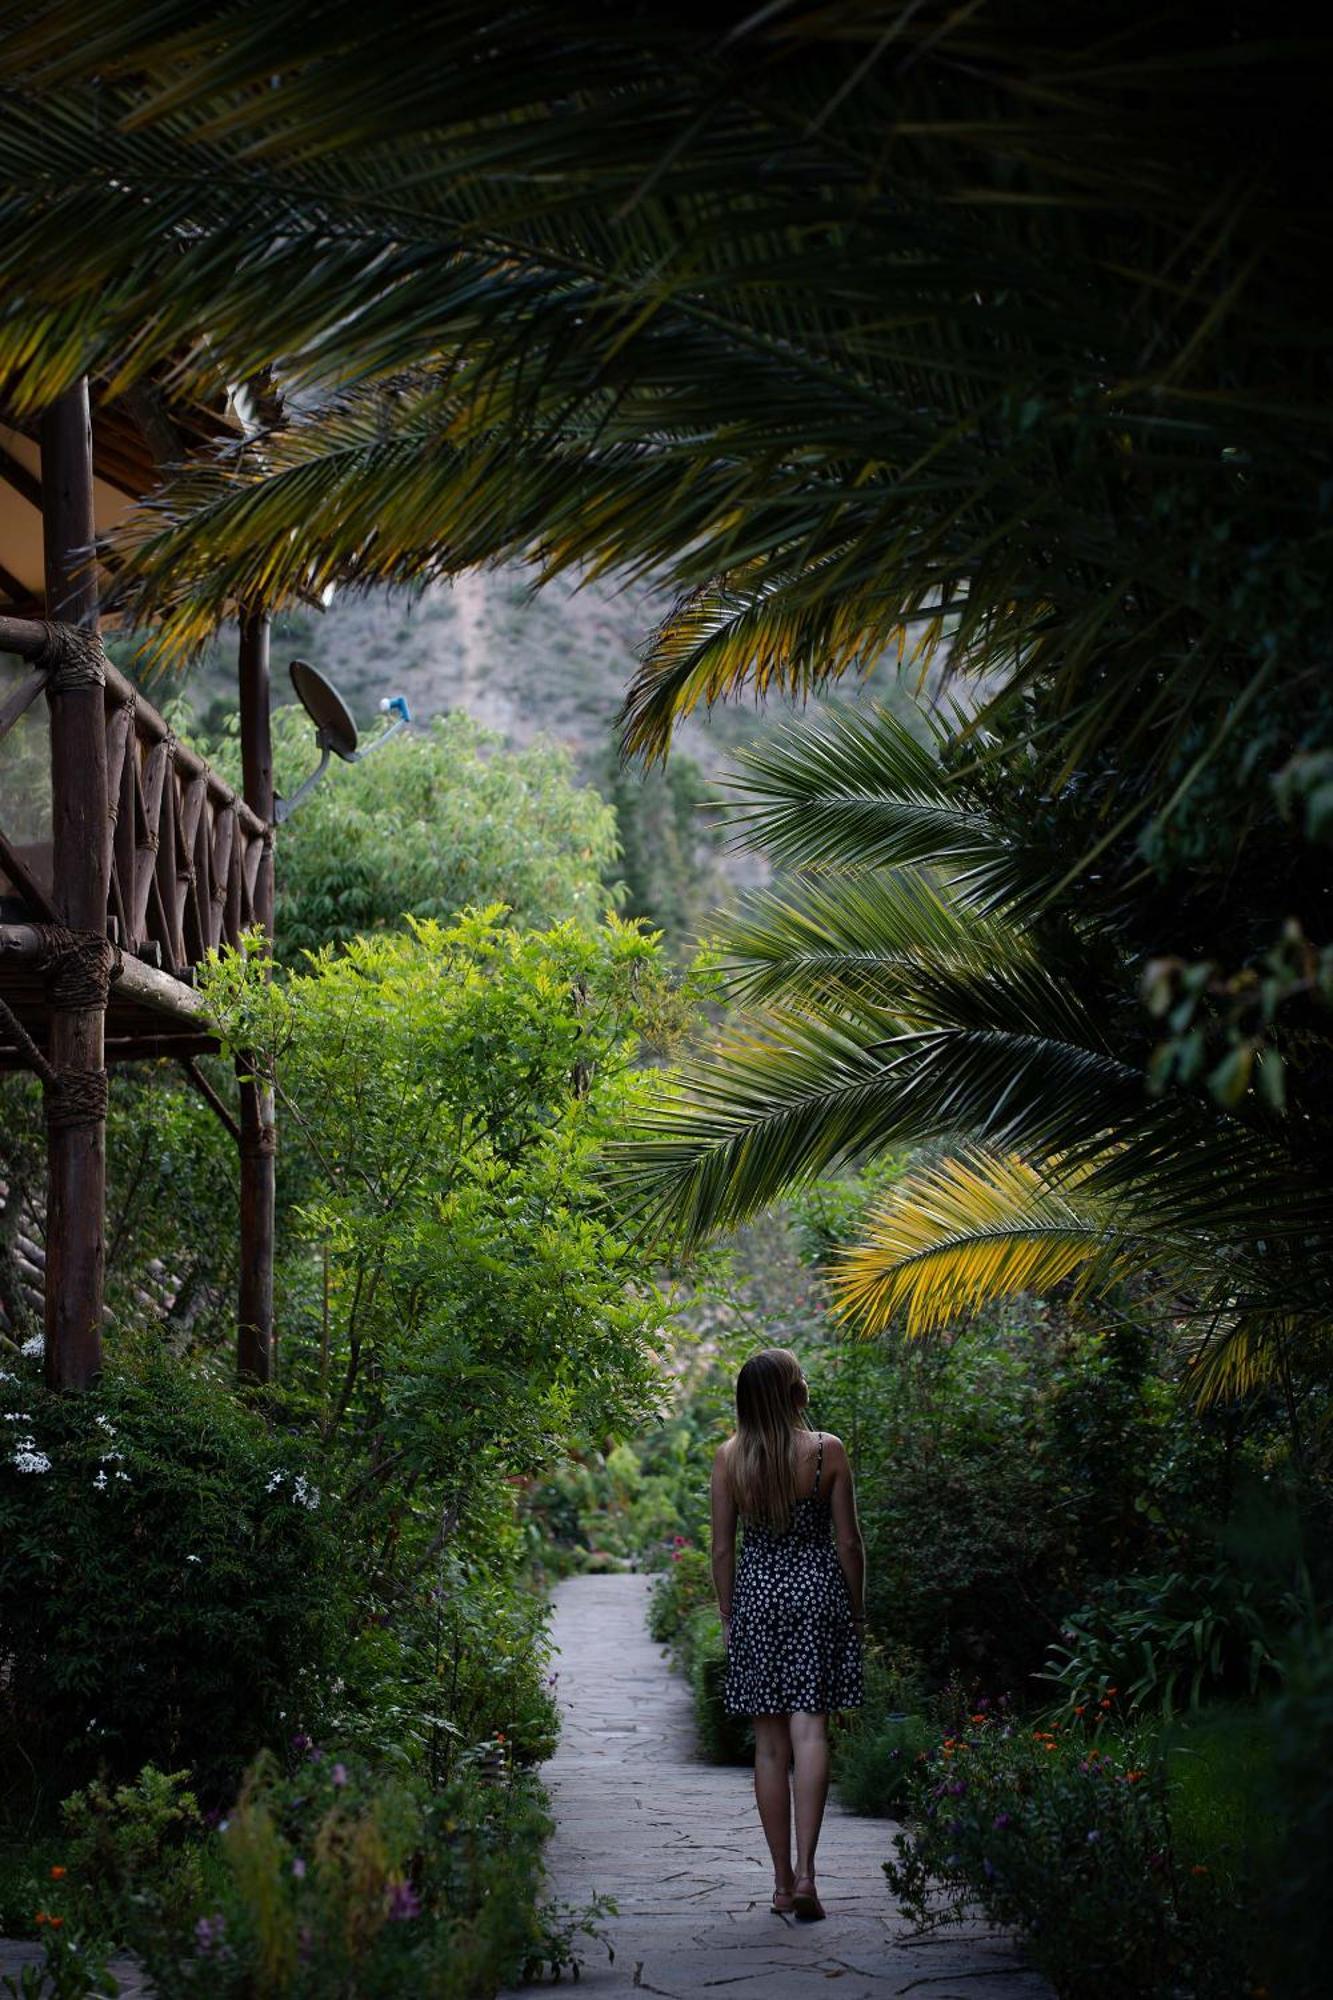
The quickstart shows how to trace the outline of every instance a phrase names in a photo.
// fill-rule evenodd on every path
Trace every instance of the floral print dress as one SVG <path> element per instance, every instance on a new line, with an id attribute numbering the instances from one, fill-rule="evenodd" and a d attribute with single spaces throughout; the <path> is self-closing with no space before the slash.
<path id="1" fill-rule="evenodd" d="M 782 1532 L 753 1522 L 746 1523 L 733 1594 L 724 1703 L 731 1715 L 822 1713 L 861 1706 L 864 1697 L 860 1639 L 853 1623 L 847 1587 L 832 1540 L 831 1505 L 820 1493 L 824 1436 L 819 1433 L 815 1483 L 810 1495 L 796 1501 L 790 1525 Z"/>

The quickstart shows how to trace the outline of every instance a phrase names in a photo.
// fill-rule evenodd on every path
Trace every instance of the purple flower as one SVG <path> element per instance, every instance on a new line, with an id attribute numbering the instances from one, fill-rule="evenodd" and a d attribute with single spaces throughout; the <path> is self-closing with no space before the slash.
<path id="1" fill-rule="evenodd" d="M 967 1792 L 967 1785 L 965 1781 L 955 1780 L 945 1787 L 946 1794 L 952 1797 L 961 1797 Z"/>
<path id="2" fill-rule="evenodd" d="M 988 1880 L 993 1880 L 996 1872 L 993 1864 L 989 1858 L 983 1858 L 982 1864 L 984 1873 Z"/>
<path id="3" fill-rule="evenodd" d="M 297 1731 L 291 1738 L 291 1748 L 298 1753 L 312 1749 L 312 1739 L 303 1731 Z"/>
<path id="4" fill-rule="evenodd" d="M 409 1881 L 404 1880 L 394 1883 L 386 1915 L 389 1921 L 405 1921 L 418 1917 L 421 1913 L 421 1903 L 417 1891 Z"/>
<path id="5" fill-rule="evenodd" d="M 348 1781 L 348 1775 L 345 1766 L 339 1761 L 333 1765 L 330 1775 L 332 1784 L 338 1788 L 346 1787 Z"/>
<path id="6" fill-rule="evenodd" d="M 298 1880 L 305 1879 L 307 1872 L 307 1865 L 303 1857 L 298 1856 L 293 1859 L 291 1866 L 291 1872 L 293 1877 Z"/>
<path id="7" fill-rule="evenodd" d="M 964 1823 L 959 1819 L 956 1818 L 948 1823 L 947 1831 L 953 1836 L 958 1836 L 964 1831 Z"/>
<path id="8" fill-rule="evenodd" d="M 1002 1810 L 994 1816 L 992 1824 L 996 1830 L 1004 1830 L 1012 1824 L 1012 1816 L 1009 1812 Z"/>
<path id="9" fill-rule="evenodd" d="M 1101 1839 L 1101 1833 L 1098 1829 L 1089 1830 L 1086 1836 L 1086 1843 L 1091 1844 L 1098 1843 Z"/>
<path id="10" fill-rule="evenodd" d="M 195 1925 L 195 1935 L 198 1952 L 207 1955 L 222 1944 L 225 1936 L 226 1926 L 225 1918 L 221 1912 L 215 1912 L 212 1918 L 202 1916 Z"/>

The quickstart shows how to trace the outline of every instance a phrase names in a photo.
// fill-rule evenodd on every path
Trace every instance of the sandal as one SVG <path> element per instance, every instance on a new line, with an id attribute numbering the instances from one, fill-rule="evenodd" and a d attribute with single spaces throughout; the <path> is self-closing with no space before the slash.
<path id="1" fill-rule="evenodd" d="M 792 1891 L 774 1889 L 770 1907 L 772 1913 L 785 1916 L 793 1913 L 794 1905 L 794 1895 Z"/>
<path id="2" fill-rule="evenodd" d="M 824 1920 L 826 1913 L 815 1890 L 813 1883 L 809 1878 L 803 1878 L 809 1883 L 804 1889 L 798 1884 L 793 1892 L 792 1903 L 793 1914 L 799 1919 L 806 1921 Z"/>

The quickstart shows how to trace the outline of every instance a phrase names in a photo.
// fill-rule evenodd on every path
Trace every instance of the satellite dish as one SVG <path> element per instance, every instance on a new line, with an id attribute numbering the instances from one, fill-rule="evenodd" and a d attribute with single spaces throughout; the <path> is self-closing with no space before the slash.
<path id="1" fill-rule="evenodd" d="M 298 807 L 327 770 L 332 754 L 347 762 L 360 761 L 408 725 L 411 719 L 407 702 L 401 695 L 381 699 L 379 711 L 396 719 L 364 748 L 359 748 L 358 731 L 345 702 L 331 682 L 306 660 L 292 660 L 289 670 L 295 693 L 315 727 L 316 744 L 321 757 L 317 768 L 298 787 L 290 798 L 275 798 L 274 822 L 281 825 Z"/>
<path id="2" fill-rule="evenodd" d="M 345 761 L 354 761 L 357 753 L 358 731 L 345 702 L 331 682 L 308 662 L 297 658 L 290 663 L 290 676 L 297 696 L 315 726 L 319 748 L 327 747 Z"/>

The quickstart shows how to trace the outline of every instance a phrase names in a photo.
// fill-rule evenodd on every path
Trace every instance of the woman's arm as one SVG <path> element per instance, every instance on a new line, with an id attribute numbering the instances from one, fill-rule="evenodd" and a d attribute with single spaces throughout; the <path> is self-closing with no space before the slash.
<path id="1" fill-rule="evenodd" d="M 854 1621 L 864 1623 L 865 1552 L 856 1510 L 853 1477 L 845 1449 L 839 1440 L 826 1438 L 826 1462 L 830 1476 L 830 1500 L 838 1558 L 846 1582 Z"/>
<path id="2" fill-rule="evenodd" d="M 710 1486 L 711 1514 L 711 1565 L 719 1612 L 725 1629 L 730 1622 L 735 1568 L 735 1539 L 737 1523 L 737 1510 L 726 1475 L 725 1461 L 726 1447 L 722 1446 L 715 1455 Z"/>

